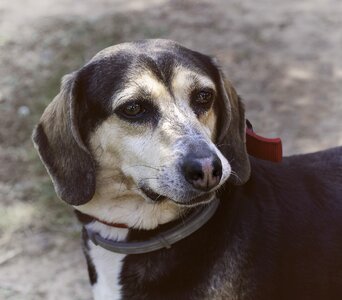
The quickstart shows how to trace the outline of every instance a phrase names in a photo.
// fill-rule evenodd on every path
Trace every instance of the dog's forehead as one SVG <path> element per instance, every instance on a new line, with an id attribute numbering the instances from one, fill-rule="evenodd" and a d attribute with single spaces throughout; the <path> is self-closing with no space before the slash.
<path id="1" fill-rule="evenodd" d="M 210 78 L 204 75 L 200 74 L 193 70 L 182 66 L 173 66 L 170 68 L 172 75 L 169 80 L 161 79 L 156 76 L 155 73 L 150 70 L 146 69 L 138 71 L 136 69 L 134 73 L 127 76 L 122 88 L 117 91 L 113 96 L 113 107 L 118 106 L 128 100 L 136 98 L 145 98 L 157 101 L 162 100 L 166 103 L 183 96 L 187 97 L 192 89 L 203 87 L 215 90 L 215 84 Z M 187 100 L 183 98 L 182 100 Z"/>
<path id="2" fill-rule="evenodd" d="M 92 60 L 79 71 L 79 79 L 82 84 L 83 92 L 84 96 L 91 105 L 101 107 L 101 111 L 105 111 L 105 115 L 110 115 L 114 108 L 121 103 L 118 99 L 122 101 L 134 99 L 135 96 L 144 96 L 138 91 L 145 92 L 152 97 L 149 98 L 160 99 L 164 96 L 171 98 L 178 91 L 183 92 L 194 83 L 198 82 L 199 86 L 210 87 L 216 86 L 219 91 L 220 78 L 219 71 L 209 56 L 200 53 L 181 46 L 174 42 L 166 40 L 144 40 L 144 41 L 121 44 L 107 48 L 95 55 Z"/>
<path id="3" fill-rule="evenodd" d="M 98 53 L 90 62 L 99 65 L 103 68 L 111 69 L 112 72 L 117 72 L 116 66 L 120 63 L 120 71 L 126 78 L 127 74 L 129 79 L 147 71 L 157 79 L 169 85 L 173 76 L 181 71 L 186 69 L 195 72 L 204 76 L 213 77 L 217 75 L 217 71 L 210 57 L 184 47 L 172 41 L 166 40 L 158 40 L 144 40 L 135 42 L 119 44 L 105 49 Z"/>
<path id="4" fill-rule="evenodd" d="M 213 71 L 213 65 L 209 57 L 183 47 L 172 41 L 160 40 L 144 40 L 144 41 L 120 44 L 106 49 L 100 52 L 92 59 L 91 63 L 98 65 L 99 74 L 116 74 L 115 76 L 110 75 L 108 85 L 114 85 L 113 78 L 120 82 L 120 85 L 113 94 L 113 98 L 124 100 L 132 95 L 147 91 L 154 99 L 175 92 L 189 88 L 192 85 L 209 86 L 214 88 L 213 79 L 215 75 Z M 102 85 L 106 84 L 105 79 Z M 97 73 L 95 76 L 100 77 Z"/>
<path id="5" fill-rule="evenodd" d="M 203 60 L 206 56 L 210 61 L 209 57 L 198 52 L 194 51 L 182 46 L 175 42 L 170 40 L 156 39 L 150 40 L 144 40 L 125 43 L 119 44 L 106 48 L 98 53 L 93 57 L 91 61 L 97 61 L 104 60 L 108 58 L 112 58 L 119 55 L 121 60 L 125 53 L 127 59 L 131 59 L 132 57 L 136 57 L 142 54 L 145 54 L 155 58 L 160 58 L 165 61 L 170 59 L 175 59 L 180 62 L 181 61 L 194 64 L 196 60 Z"/>

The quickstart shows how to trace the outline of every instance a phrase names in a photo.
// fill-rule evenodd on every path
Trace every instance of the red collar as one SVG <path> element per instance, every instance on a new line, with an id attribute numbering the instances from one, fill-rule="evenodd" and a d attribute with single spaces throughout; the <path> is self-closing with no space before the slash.
<path id="1" fill-rule="evenodd" d="M 272 139 L 263 137 L 256 134 L 253 130 L 252 124 L 246 119 L 246 145 L 248 153 L 253 156 L 261 159 L 276 162 L 280 162 L 282 159 L 282 143 L 280 138 L 274 138 Z"/>
<path id="2" fill-rule="evenodd" d="M 104 221 L 94 217 L 92 217 L 95 221 L 99 222 L 108 226 L 116 228 L 129 228 L 127 224 L 121 223 L 112 223 Z"/>

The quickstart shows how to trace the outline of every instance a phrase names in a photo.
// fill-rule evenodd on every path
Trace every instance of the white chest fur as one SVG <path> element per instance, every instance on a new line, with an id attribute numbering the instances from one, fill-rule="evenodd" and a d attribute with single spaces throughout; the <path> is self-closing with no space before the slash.
<path id="1" fill-rule="evenodd" d="M 97 275 L 97 280 L 93 287 L 93 295 L 95 300 L 121 300 L 121 293 L 120 276 L 125 255 L 111 252 L 99 246 L 96 246 L 93 242 L 89 240 L 89 254 L 95 267 Z M 119 241 L 124 240 L 128 233 L 128 229 L 120 228 L 115 228 L 96 222 L 86 225 L 94 231 L 99 233 L 103 237 Z"/>

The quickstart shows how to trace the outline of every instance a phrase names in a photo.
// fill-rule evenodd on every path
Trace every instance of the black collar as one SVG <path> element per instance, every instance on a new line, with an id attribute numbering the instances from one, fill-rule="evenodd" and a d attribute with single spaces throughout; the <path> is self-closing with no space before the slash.
<path id="1" fill-rule="evenodd" d="M 129 242 L 112 240 L 103 238 L 97 233 L 88 228 L 85 227 L 89 237 L 95 245 L 97 245 L 112 252 L 124 254 L 138 254 L 152 252 L 164 248 L 171 248 L 172 245 L 181 240 L 187 237 L 199 229 L 205 224 L 206 224 L 216 211 L 219 204 L 219 200 L 215 198 L 210 204 L 201 206 L 197 208 L 184 219 L 173 227 L 161 232 L 159 232 L 150 238 L 144 241 L 133 241 Z"/>

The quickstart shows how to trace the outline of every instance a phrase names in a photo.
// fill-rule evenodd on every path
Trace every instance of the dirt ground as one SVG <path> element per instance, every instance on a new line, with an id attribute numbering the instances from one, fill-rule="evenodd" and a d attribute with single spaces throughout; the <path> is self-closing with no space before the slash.
<path id="1" fill-rule="evenodd" d="M 222 64 L 225 71 L 245 101 L 248 118 L 252 121 L 257 132 L 271 137 L 282 136 L 285 155 L 318 150 L 342 144 L 342 2 L 338 0 L 275 1 L 233 0 L 168 1 L 164 0 L 126 1 L 121 0 L 73 1 L 0 0 L 0 244 L 0 299 L 20 300 L 91 299 L 85 264 L 79 241 L 79 226 L 73 217 L 70 209 L 55 197 L 51 184 L 32 147 L 30 134 L 44 108 L 58 91 L 60 76 L 79 67 L 100 49 L 123 41 L 159 37 L 173 39 L 193 49 L 216 56 Z"/>

